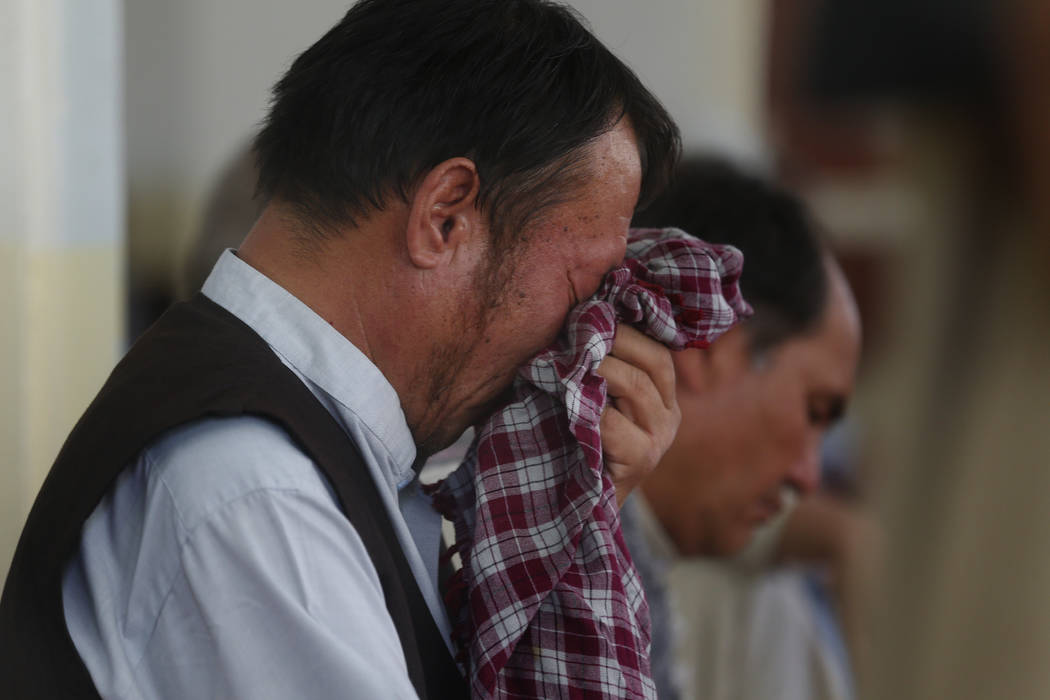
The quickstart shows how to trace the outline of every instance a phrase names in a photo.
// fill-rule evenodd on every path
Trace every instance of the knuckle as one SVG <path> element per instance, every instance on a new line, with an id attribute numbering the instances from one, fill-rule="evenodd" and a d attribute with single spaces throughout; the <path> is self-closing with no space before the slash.
<path id="1" fill-rule="evenodd" d="M 675 374 L 673 358 L 670 350 L 663 348 L 659 363 L 656 368 L 655 373 L 662 385 L 669 387 L 673 395 L 675 384 Z"/>
<path id="2" fill-rule="evenodd" d="M 647 475 L 655 469 L 659 462 L 663 454 L 663 450 L 659 449 L 655 444 L 651 444 L 647 450 L 646 459 L 643 468 L 643 473 Z"/>
<path id="3" fill-rule="evenodd" d="M 682 420 L 682 414 L 681 409 L 677 401 L 672 402 L 670 421 L 671 435 L 672 439 L 681 426 Z"/>
<path id="4" fill-rule="evenodd" d="M 661 344 L 657 344 L 653 362 L 655 370 L 660 372 L 662 376 L 673 376 L 673 359 L 672 352 L 668 347 Z"/>
<path id="5" fill-rule="evenodd" d="M 644 370 L 629 364 L 629 370 L 626 376 L 627 384 L 630 391 L 633 395 L 639 395 L 646 391 L 651 384 L 650 376 Z"/>

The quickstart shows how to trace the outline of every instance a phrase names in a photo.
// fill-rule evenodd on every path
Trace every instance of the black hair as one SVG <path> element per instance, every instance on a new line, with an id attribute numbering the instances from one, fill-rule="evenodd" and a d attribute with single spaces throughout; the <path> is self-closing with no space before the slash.
<path id="1" fill-rule="evenodd" d="M 642 202 L 664 187 L 681 151 L 678 129 L 662 106 L 629 69 L 592 35 L 573 10 L 546 0 L 361 0 L 323 37 L 298 57 L 274 89 L 270 113 L 254 143 L 260 173 L 259 194 L 291 204 L 301 220 L 322 237 L 334 226 L 357 224 L 395 195 L 405 201 L 418 181 L 438 163 L 458 155 L 472 159 L 480 176 L 479 206 L 489 218 L 494 250 L 512 246 L 527 223 L 546 208 L 569 199 L 583 176 L 583 147 L 613 127 L 622 116 L 629 119 L 637 138 L 643 169 Z"/>
<path id="2" fill-rule="evenodd" d="M 824 258 L 825 249 L 802 203 L 797 197 L 770 183 L 742 172 L 723 160 L 711 157 L 696 157 L 683 161 L 670 187 L 631 223 L 636 227 L 677 227 L 707 242 L 733 245 L 744 254 L 744 266 L 740 281 L 742 294 L 756 312 L 747 322 L 752 350 L 757 353 L 770 348 L 790 337 L 810 330 L 822 316 L 827 296 L 828 278 Z"/>

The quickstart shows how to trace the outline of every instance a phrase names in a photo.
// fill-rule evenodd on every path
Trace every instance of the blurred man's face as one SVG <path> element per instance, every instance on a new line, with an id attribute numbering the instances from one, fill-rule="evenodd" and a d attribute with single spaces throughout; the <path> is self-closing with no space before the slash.
<path id="1" fill-rule="evenodd" d="M 859 319 L 848 287 L 837 269 L 832 270 L 826 307 L 819 326 L 808 334 L 790 338 L 755 358 L 749 350 L 746 326 L 735 328 L 713 344 L 704 358 L 695 349 L 676 356 L 676 368 L 684 362 L 698 362 L 704 365 L 691 387 L 682 382 L 686 368 L 679 369 L 678 396 L 683 421 L 671 450 L 642 487 L 660 521 L 683 554 L 733 555 L 747 545 L 755 529 L 781 510 L 781 490 L 786 486 L 805 494 L 818 486 L 820 441 L 828 427 L 836 420 L 852 390 L 860 340 Z"/>

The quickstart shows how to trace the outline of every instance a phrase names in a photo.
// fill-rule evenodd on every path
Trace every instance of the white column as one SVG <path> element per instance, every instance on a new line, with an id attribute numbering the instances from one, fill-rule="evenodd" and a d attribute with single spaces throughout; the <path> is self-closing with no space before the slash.
<path id="1" fill-rule="evenodd" d="M 0 199 L 0 439 L 0 577 L 5 575 L 28 509 L 63 440 L 116 362 L 123 340 L 123 303 L 125 190 L 123 140 L 122 0 L 0 0 Z"/>

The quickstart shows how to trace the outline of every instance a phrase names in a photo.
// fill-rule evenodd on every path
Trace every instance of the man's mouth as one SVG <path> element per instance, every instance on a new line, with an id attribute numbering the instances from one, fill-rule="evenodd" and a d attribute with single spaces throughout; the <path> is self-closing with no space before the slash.
<path id="1" fill-rule="evenodd" d="M 780 512 L 782 506 L 782 502 L 779 494 L 765 496 L 753 505 L 747 512 L 747 518 L 750 523 L 757 526 L 766 522 Z"/>

